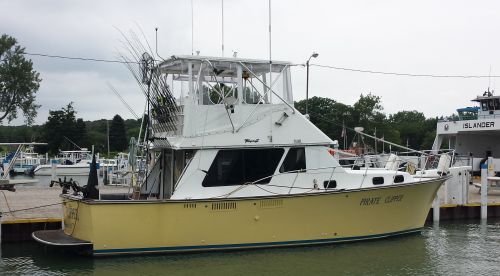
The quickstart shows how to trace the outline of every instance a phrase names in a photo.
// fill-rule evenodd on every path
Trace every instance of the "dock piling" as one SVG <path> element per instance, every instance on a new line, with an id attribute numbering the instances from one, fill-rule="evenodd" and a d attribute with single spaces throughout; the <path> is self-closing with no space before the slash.
<path id="1" fill-rule="evenodd" d="M 480 192 L 481 196 L 480 202 L 481 208 L 481 219 L 487 219 L 487 187 L 488 182 L 487 177 L 488 179 L 489 164 L 492 164 L 492 159 L 491 157 L 487 159 L 489 160 L 483 164 L 481 164 L 481 188 Z"/>
<path id="2" fill-rule="evenodd" d="M 54 181 L 56 180 L 57 173 L 56 172 L 57 168 L 57 164 L 56 160 L 51 160 L 51 180 Z"/>

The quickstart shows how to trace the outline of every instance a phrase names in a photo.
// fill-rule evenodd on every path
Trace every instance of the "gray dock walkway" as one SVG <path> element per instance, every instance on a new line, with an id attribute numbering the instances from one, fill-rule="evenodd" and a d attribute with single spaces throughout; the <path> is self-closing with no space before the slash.
<path id="1" fill-rule="evenodd" d="M 25 220 L 54 219 L 62 219 L 62 211 L 60 195 L 61 191 L 61 187 L 26 187 L 16 186 L 16 192 L 6 191 L 0 191 L 0 211 L 2 212 L 1 223 L 7 223 L 11 221 Z M 104 186 L 101 191 L 108 193 L 122 193 L 128 191 L 128 187 L 112 186 Z"/>

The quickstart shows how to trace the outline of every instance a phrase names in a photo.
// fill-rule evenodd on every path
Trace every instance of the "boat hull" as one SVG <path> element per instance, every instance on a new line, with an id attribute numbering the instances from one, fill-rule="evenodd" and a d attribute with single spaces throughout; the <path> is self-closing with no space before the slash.
<path id="1" fill-rule="evenodd" d="M 76 165 L 57 165 L 56 170 L 56 175 L 63 176 L 85 176 L 89 174 L 90 168 L 89 164 L 78 164 Z M 50 165 L 41 165 L 37 167 L 36 167 L 34 171 L 34 175 L 43 176 L 51 176 L 52 174 L 52 166 Z"/>
<path id="2" fill-rule="evenodd" d="M 408 184 L 347 191 L 326 192 L 311 194 L 231 199 L 197 200 L 180 201 L 176 200 L 156 201 L 97 201 L 81 200 L 63 195 L 65 234 L 92 244 L 92 254 L 97 255 L 105 255 L 139 253 L 198 251 L 319 244 L 379 238 L 416 232 L 422 228 L 437 190 L 444 180 L 437 179 L 429 181 Z"/>

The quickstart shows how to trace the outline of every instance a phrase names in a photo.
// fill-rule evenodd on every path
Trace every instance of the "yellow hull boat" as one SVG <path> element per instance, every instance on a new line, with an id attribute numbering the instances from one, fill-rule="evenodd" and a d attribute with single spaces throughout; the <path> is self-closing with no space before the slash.
<path id="1" fill-rule="evenodd" d="M 134 149 L 139 144 L 131 142 L 130 163 L 134 193 L 122 195 L 101 194 L 97 189 L 97 172 L 91 172 L 87 186 L 80 187 L 74 183 L 60 183 L 63 189 L 64 230 L 34 232 L 33 237 L 42 243 L 81 249 L 93 255 L 104 255 L 136 253 L 202 251 L 321 244 L 378 238 L 415 232 L 422 228 L 437 190 L 447 178 L 440 175 L 426 179 L 401 171 L 396 155 L 391 155 L 386 166 L 365 163 L 364 168 L 357 166 L 341 166 L 329 147 L 339 145 L 322 132 L 306 117 L 293 107 L 290 68 L 293 64 L 286 62 L 235 58 L 192 56 L 174 56 L 158 64 L 145 53 L 137 61 L 144 75 L 137 77 L 148 100 L 148 135 L 140 145 L 147 160 L 136 162 Z M 134 168 L 137 163 L 145 166 L 139 174 Z"/>
<path id="2" fill-rule="evenodd" d="M 154 201 L 104 201 L 74 199 L 70 196 L 63 196 L 64 216 L 64 236 L 73 238 L 70 242 L 63 242 L 59 245 L 75 245 L 84 247 L 94 255 L 104 255 L 134 253 L 175 252 L 218 250 L 322 244 L 381 238 L 396 235 L 418 232 L 423 226 L 432 201 L 444 178 L 429 181 L 359 190 L 339 191 L 287 196 L 261 197 L 224 200 L 198 200 L 180 201 L 176 200 Z M 44 243 L 43 234 L 40 238 L 35 231 L 34 238 Z"/>

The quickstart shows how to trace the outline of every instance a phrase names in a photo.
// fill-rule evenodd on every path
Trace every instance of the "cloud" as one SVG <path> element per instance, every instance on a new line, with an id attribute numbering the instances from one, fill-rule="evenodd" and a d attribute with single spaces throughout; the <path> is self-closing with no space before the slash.
<path id="1" fill-rule="evenodd" d="M 298 1 L 272 0 L 272 55 L 274 59 L 303 63 L 314 50 L 321 53 L 314 63 L 347 67 L 398 72 L 444 74 L 476 74 L 487 75 L 492 65 L 492 75 L 500 75 L 500 31 L 499 2 L 486 0 L 480 4 L 468 1 L 437 1 L 426 0 L 414 2 L 398 1 Z M 156 48 L 154 27 L 158 27 L 158 52 L 165 57 L 175 54 L 191 54 L 191 14 L 190 1 L 67 1 L 14 1 L 0 0 L 0 4 L 5 11 L 0 18 L 1 31 L 15 36 L 28 52 L 106 59 L 115 59 L 118 52 L 122 50 L 122 38 L 117 28 L 126 33 L 140 25 L 152 48 Z M 488 87 L 489 79 L 439 79 L 386 76 L 338 71 L 311 67 L 310 96 L 330 97 L 347 104 L 353 104 L 361 93 L 371 92 L 382 97 L 386 112 L 392 113 L 403 109 L 423 111 L 427 116 L 448 115 L 458 107 L 470 105 L 469 101 Z M 49 109 L 58 109 L 73 100 L 79 116 L 92 120 L 111 116 L 117 113 L 126 117 L 132 117 L 105 84 L 111 82 L 137 112 L 142 111 L 143 98 L 132 78 L 123 65 L 32 57 L 36 68 L 44 79 L 36 100 L 42 105 L 36 123 L 44 123 Z M 225 1 L 224 14 L 225 55 L 230 56 L 234 50 L 242 57 L 268 59 L 268 0 L 248 1 Z M 221 55 L 221 1 L 194 0 L 194 50 L 200 50 L 202 55 Z M 305 69 L 297 66 L 292 72 L 295 99 L 303 99 L 305 95 Z M 495 87 L 496 81 L 492 80 L 490 86 Z"/>

